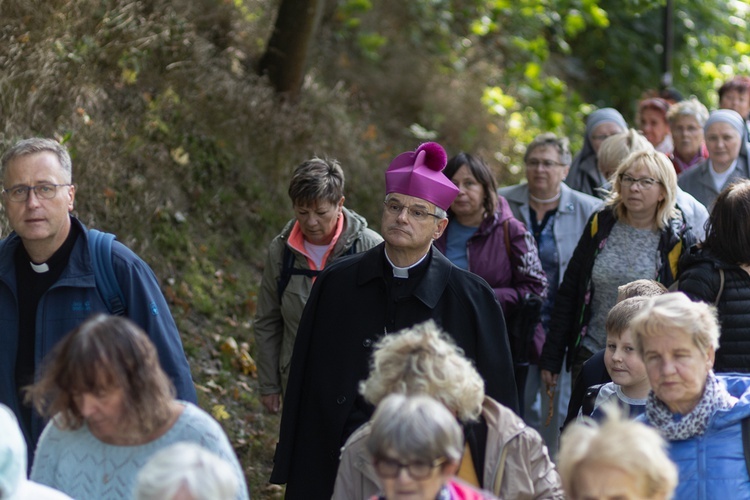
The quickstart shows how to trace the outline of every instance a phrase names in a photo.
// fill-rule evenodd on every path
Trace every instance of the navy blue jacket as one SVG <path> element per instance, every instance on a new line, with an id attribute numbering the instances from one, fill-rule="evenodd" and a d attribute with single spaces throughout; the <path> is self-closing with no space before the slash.
<path id="1" fill-rule="evenodd" d="M 147 264 L 123 244 L 115 241 L 112 248 L 114 270 L 127 304 L 127 316 L 145 330 L 156 347 L 161 365 L 174 384 L 179 399 L 195 403 L 197 398 L 188 363 L 184 353 L 180 336 L 165 299 L 153 272 Z M 39 368 L 42 360 L 58 341 L 94 313 L 108 313 L 107 308 L 97 290 L 87 242 L 88 231 L 78 219 L 71 217 L 71 223 L 81 227 L 81 234 L 75 243 L 67 266 L 58 280 L 41 298 L 37 312 L 35 348 L 35 366 Z M 21 421 L 15 379 L 15 370 L 19 323 L 14 254 L 21 240 L 15 232 L 0 242 L 0 402 L 10 407 Z M 44 426 L 42 420 L 35 413 L 31 429 L 24 429 L 29 450 L 33 450 Z"/>

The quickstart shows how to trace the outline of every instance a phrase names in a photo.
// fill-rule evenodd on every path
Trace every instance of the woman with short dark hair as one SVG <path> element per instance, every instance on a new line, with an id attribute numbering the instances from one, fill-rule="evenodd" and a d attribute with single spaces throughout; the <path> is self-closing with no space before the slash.
<path id="1" fill-rule="evenodd" d="M 98 314 L 89 319 L 63 338 L 46 358 L 38 381 L 28 389 L 27 395 L 42 416 L 51 419 L 40 437 L 31 474 L 33 480 L 64 492 L 74 498 L 131 498 L 138 471 L 155 452 L 176 442 L 185 441 L 195 442 L 230 462 L 241 487 L 236 499 L 249 499 L 242 469 L 221 426 L 206 413 L 195 405 L 174 399 L 173 386 L 161 368 L 155 348 L 144 332 L 132 321 L 123 317 Z"/>
<path id="2" fill-rule="evenodd" d="M 256 357 L 262 405 L 273 414 L 280 410 L 282 395 L 286 390 L 293 347 L 302 312 L 310 294 L 315 276 L 335 260 L 344 256 L 368 250 L 382 242 L 380 235 L 368 228 L 367 220 L 344 206 L 344 193 L 345 179 L 342 167 L 336 160 L 315 157 L 298 165 L 293 172 L 288 191 L 295 216 L 270 243 L 259 292 L 254 327 L 257 349 Z"/>
<path id="3" fill-rule="evenodd" d="M 479 157 L 466 153 L 460 153 L 449 160 L 443 172 L 460 190 L 448 211 L 449 223 L 442 235 L 434 244 L 452 263 L 481 277 L 491 286 L 501 306 L 506 319 L 518 310 L 524 298 L 531 294 L 542 297 L 546 296 L 547 280 L 533 238 L 522 222 L 515 218 L 506 199 L 498 195 L 495 179 L 488 165 Z M 511 349 L 516 366 L 515 375 L 522 409 L 525 383 L 528 370 L 528 358 L 530 346 L 523 342 L 519 345 L 512 342 Z"/>

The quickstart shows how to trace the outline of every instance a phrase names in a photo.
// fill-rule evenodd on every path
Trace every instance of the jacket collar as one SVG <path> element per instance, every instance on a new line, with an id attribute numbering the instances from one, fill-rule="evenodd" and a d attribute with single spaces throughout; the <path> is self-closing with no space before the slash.
<path id="1" fill-rule="evenodd" d="M 442 253 L 432 246 L 428 254 L 429 263 L 423 278 L 414 290 L 414 296 L 424 303 L 427 307 L 432 308 L 436 307 L 446 287 L 454 266 Z M 384 282 L 386 278 L 384 274 L 387 265 L 384 252 L 385 242 L 366 252 L 363 256 L 357 271 L 356 283 L 359 287 L 370 281 L 378 279 Z"/>
<path id="2" fill-rule="evenodd" d="M 71 216 L 71 224 L 77 225 L 80 229 L 80 236 L 76 242 L 73 250 L 70 256 L 69 263 L 58 280 L 55 286 L 67 278 L 81 279 L 83 275 L 89 275 L 88 279 L 94 283 L 93 270 L 90 257 L 88 253 L 88 233 L 86 227 L 80 220 L 75 217 Z M 19 244 L 22 244 L 20 237 L 14 230 L 9 236 L 0 242 L 0 280 L 13 290 L 16 290 L 16 279 L 15 266 L 13 256 Z"/>
<path id="3" fill-rule="evenodd" d="M 529 205 L 529 191 L 528 184 L 524 183 L 515 186 L 502 194 L 506 199 L 528 209 Z M 558 213 L 576 213 L 576 205 L 573 198 L 574 196 L 573 190 L 563 182 L 560 187 L 561 191 L 560 201 L 558 207 Z"/>

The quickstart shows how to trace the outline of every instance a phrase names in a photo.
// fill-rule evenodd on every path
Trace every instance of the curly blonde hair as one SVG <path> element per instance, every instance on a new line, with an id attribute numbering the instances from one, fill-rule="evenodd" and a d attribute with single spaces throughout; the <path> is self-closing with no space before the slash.
<path id="1" fill-rule="evenodd" d="M 442 332 L 432 320 L 384 337 L 376 344 L 368 378 L 360 384 L 360 392 L 367 401 L 376 406 L 387 396 L 394 393 L 409 395 L 425 394 L 435 398 L 456 414 L 459 419 L 464 422 L 476 420 L 480 414 L 484 397 L 484 382 L 470 361 L 464 356 L 462 351 L 446 333 Z"/>

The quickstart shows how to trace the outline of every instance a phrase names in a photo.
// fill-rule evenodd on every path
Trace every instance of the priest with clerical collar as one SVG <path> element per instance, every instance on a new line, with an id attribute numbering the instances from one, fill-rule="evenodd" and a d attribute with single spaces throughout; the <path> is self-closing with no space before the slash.
<path id="1" fill-rule="evenodd" d="M 384 243 L 370 250 L 339 261 L 318 276 L 302 317 L 294 349 L 271 483 L 287 484 L 286 498 L 330 498 L 333 491 L 340 448 L 351 433 L 371 416 L 373 409 L 358 395 L 359 382 L 367 377 L 372 346 L 381 336 L 432 319 L 451 336 L 475 364 L 484 381 L 487 394 L 516 412 L 518 406 L 510 351 L 502 312 L 491 288 L 479 277 L 455 266 L 431 245 L 449 224 L 446 211 L 460 191 L 442 172 L 447 162 L 446 152 L 438 143 L 424 143 L 415 150 L 397 155 L 385 173 L 386 189 L 381 226 Z"/>

